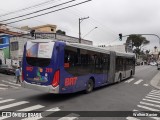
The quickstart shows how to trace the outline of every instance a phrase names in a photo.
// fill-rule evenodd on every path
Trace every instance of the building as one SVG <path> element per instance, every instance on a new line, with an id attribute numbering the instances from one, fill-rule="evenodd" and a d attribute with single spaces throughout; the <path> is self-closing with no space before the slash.
<path id="1" fill-rule="evenodd" d="M 9 47 L 9 37 L 11 36 L 7 35 L 1 35 L 0 38 L 0 58 L 2 61 L 2 63 L 5 63 L 5 60 L 10 58 L 10 55 L 9 50 L 10 52 Z"/>
<path id="2" fill-rule="evenodd" d="M 22 30 L 21 32 L 17 32 L 17 30 L 11 30 L 14 28 L 11 28 L 8 26 L 1 24 L 0 25 L 0 59 L 4 61 L 1 61 L 4 63 L 5 60 L 10 58 L 10 45 L 9 47 L 10 41 L 10 37 L 13 36 L 21 35 L 22 34 Z"/>
<path id="3" fill-rule="evenodd" d="M 39 26 L 34 27 L 30 27 L 26 26 L 21 27 L 22 30 L 31 31 L 31 30 L 35 30 L 35 32 L 39 32 L 48 33 L 56 33 L 57 26 L 55 25 L 48 24 Z"/>
<path id="4" fill-rule="evenodd" d="M 158 60 L 159 62 L 160 58 L 159 52 L 160 52 L 157 47 L 155 49 L 154 47 L 154 51 L 153 49 L 150 54 L 151 54 L 151 62 L 156 61 Z"/>
<path id="5" fill-rule="evenodd" d="M 74 37 L 66 35 L 58 34 L 56 34 L 56 30 L 57 26 L 56 25 L 46 24 L 48 25 L 44 25 L 30 28 L 28 26 L 24 26 L 20 28 L 23 30 L 28 31 L 35 30 L 35 32 L 33 36 L 31 38 L 31 34 L 27 34 L 23 35 L 15 36 L 10 37 L 10 49 L 11 59 L 17 60 L 21 60 L 23 55 L 24 45 L 28 40 L 45 39 L 55 39 L 59 41 L 70 42 L 75 43 L 79 43 L 79 38 Z M 82 39 L 81 42 L 83 44 L 93 45 L 93 42 L 88 40 Z"/>
<path id="6" fill-rule="evenodd" d="M 24 45 L 28 40 L 44 39 L 55 39 L 59 41 L 70 42 L 74 43 L 78 43 L 79 42 L 79 38 L 69 36 L 65 35 L 59 35 L 55 33 L 35 33 L 35 36 L 33 37 L 32 38 L 30 34 L 29 34 L 18 36 L 14 36 L 10 37 L 10 49 L 11 59 L 17 60 L 21 60 L 23 55 Z M 82 39 L 81 43 L 84 44 L 92 45 L 94 43 L 91 41 Z"/>

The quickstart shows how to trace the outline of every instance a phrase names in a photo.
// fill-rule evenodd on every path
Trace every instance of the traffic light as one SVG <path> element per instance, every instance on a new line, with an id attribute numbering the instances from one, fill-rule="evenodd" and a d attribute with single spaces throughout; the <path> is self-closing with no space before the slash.
<path id="1" fill-rule="evenodd" d="M 119 36 L 119 40 L 122 41 L 122 33 L 120 33 Z"/>
<path id="2" fill-rule="evenodd" d="M 30 31 L 31 37 L 34 37 L 35 33 L 35 30 L 32 30 Z"/>

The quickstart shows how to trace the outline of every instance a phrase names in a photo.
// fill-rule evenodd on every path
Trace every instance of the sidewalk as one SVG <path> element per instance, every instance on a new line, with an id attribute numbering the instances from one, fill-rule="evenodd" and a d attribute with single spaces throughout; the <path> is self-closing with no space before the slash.
<path id="1" fill-rule="evenodd" d="M 160 70 L 155 77 L 150 81 L 150 84 L 154 87 L 158 89 L 160 89 Z"/>

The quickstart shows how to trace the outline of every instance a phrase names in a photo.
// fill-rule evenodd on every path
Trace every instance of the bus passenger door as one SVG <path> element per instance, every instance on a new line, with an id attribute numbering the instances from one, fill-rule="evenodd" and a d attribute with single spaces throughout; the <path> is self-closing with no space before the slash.
<path id="1" fill-rule="evenodd" d="M 115 75 L 116 61 L 116 53 L 112 51 L 110 52 L 110 56 L 109 65 L 110 63 L 109 70 L 108 79 L 109 83 L 114 83 L 115 81 Z"/>
<path id="2" fill-rule="evenodd" d="M 127 63 L 126 59 L 123 59 L 123 78 L 126 78 L 126 61 Z"/>
<path id="3" fill-rule="evenodd" d="M 102 70 L 103 76 L 103 83 L 106 83 L 108 81 L 109 67 L 110 66 L 109 62 L 110 60 L 109 59 L 109 55 L 106 55 L 106 53 L 103 57 L 103 61 L 102 59 L 103 63 L 103 72 Z"/>

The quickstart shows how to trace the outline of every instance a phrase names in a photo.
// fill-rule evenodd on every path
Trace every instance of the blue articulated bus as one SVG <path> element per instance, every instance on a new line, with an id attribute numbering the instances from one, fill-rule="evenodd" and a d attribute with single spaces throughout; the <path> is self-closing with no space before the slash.
<path id="1" fill-rule="evenodd" d="M 135 71 L 135 55 L 133 54 L 122 53 L 113 51 L 106 50 L 103 48 L 96 47 L 88 45 L 81 44 L 75 43 L 69 43 L 53 40 L 40 39 L 36 40 L 29 41 L 25 44 L 24 49 L 23 59 L 22 72 L 22 81 L 23 79 L 22 85 L 23 87 L 51 93 L 59 94 L 72 93 L 85 90 L 87 93 L 91 92 L 94 88 L 110 84 L 121 81 L 134 75 Z"/>

